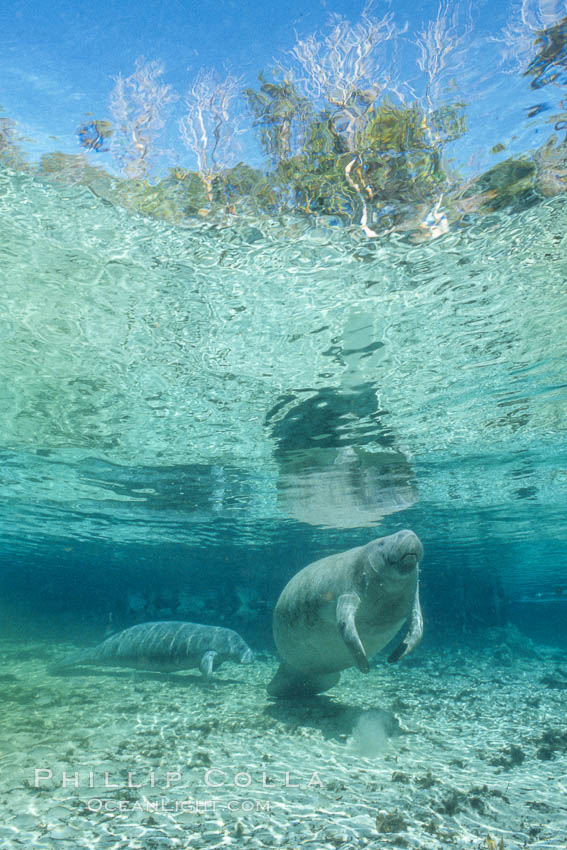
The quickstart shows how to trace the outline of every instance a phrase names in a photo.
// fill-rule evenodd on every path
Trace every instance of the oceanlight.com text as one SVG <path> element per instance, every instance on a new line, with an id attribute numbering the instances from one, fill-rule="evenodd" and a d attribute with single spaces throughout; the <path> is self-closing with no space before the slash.
<path id="1" fill-rule="evenodd" d="M 170 800 L 164 796 L 157 799 L 126 800 L 115 798 L 91 798 L 86 801 L 85 805 L 89 812 L 106 814 L 111 813 L 129 813 L 140 812 L 169 815 L 188 814 L 215 814 L 222 811 L 245 813 L 258 812 L 270 812 L 271 808 L 270 801 L 250 798 L 222 801 L 215 799 L 196 799 Z"/>

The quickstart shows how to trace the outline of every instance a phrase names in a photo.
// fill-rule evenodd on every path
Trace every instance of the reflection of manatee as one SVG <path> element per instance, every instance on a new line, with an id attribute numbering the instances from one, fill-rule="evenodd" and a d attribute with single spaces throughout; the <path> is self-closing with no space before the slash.
<path id="1" fill-rule="evenodd" d="M 278 486 L 279 507 L 289 516 L 313 525 L 341 528 L 369 526 L 377 524 L 384 516 L 409 507 L 417 501 L 417 493 L 411 482 L 411 467 L 405 456 L 399 452 L 371 452 L 362 448 L 347 447 L 342 449 L 325 448 L 286 453 L 279 461 L 280 471 Z"/>
<path id="2" fill-rule="evenodd" d="M 175 621 L 141 623 L 108 638 L 97 646 L 78 652 L 54 667 L 54 672 L 60 672 L 77 665 L 102 665 L 118 667 L 129 667 L 144 670 L 170 671 L 199 668 L 206 678 L 225 661 L 230 660 L 247 664 L 253 660 L 253 653 L 238 633 L 227 628 Z"/>
<path id="3" fill-rule="evenodd" d="M 368 658 L 387 645 L 409 617 L 408 634 L 387 660 L 394 662 L 411 651 L 420 641 L 423 629 L 418 590 L 418 563 L 424 553 L 421 543 L 413 531 L 405 530 L 362 546 L 312 563 L 293 577 L 281 593 L 274 612 L 273 628 L 275 642 L 282 662 L 267 690 L 272 696 L 285 697 L 318 693 L 327 690 L 338 682 L 341 670 L 355 665 L 365 674 L 369 668 Z"/>

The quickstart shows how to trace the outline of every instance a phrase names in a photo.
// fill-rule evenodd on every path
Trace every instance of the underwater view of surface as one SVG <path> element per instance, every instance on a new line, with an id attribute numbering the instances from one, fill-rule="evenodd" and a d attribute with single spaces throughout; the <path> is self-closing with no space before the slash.
<path id="1" fill-rule="evenodd" d="M 0 61 L 0 648 L 0 848 L 151 850 L 227 847 L 390 848 L 567 849 L 567 4 L 561 0 L 468 2 L 279 4 L 130 2 L 107 7 L 15 0 Z"/>

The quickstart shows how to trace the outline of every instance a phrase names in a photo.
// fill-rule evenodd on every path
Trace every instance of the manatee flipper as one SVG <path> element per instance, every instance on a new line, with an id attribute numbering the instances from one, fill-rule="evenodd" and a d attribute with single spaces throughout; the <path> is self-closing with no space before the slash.
<path id="1" fill-rule="evenodd" d="M 345 593 L 338 597 L 336 608 L 337 623 L 340 634 L 352 657 L 359 670 L 364 673 L 368 673 L 369 669 L 369 662 L 363 645 L 361 641 L 357 630 L 355 616 L 361 601 L 357 593 Z"/>
<path id="2" fill-rule="evenodd" d="M 210 650 L 203 654 L 199 666 L 201 672 L 205 678 L 210 678 L 213 672 L 214 662 L 217 655 L 216 651 Z"/>
<path id="3" fill-rule="evenodd" d="M 419 593 L 419 586 L 417 584 L 409 622 L 408 630 L 403 640 L 397 648 L 392 652 L 388 658 L 388 663 L 394 663 L 412 651 L 419 643 L 423 635 L 423 618 L 420 604 Z"/>
<path id="4" fill-rule="evenodd" d="M 310 674 L 294 670 L 282 663 L 266 689 L 270 696 L 281 698 L 292 698 L 310 696 L 326 691 L 338 683 L 340 679 L 340 672 Z"/>

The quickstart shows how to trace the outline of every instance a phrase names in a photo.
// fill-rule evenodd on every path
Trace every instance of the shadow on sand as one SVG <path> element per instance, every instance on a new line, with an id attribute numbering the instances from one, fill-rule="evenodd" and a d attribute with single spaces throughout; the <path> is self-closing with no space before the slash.
<path id="1" fill-rule="evenodd" d="M 398 719 L 393 713 L 377 705 L 361 708 L 342 703 L 325 695 L 320 695 L 307 698 L 278 700 L 266 705 L 264 712 L 275 720 L 295 728 L 319 729 L 325 739 L 333 739 L 344 742 L 353 732 L 361 720 L 369 719 L 378 724 L 388 738 L 400 737 L 404 732 Z"/>
<path id="2" fill-rule="evenodd" d="M 210 679 L 204 678 L 200 673 L 194 674 L 183 671 L 177 672 L 140 671 L 135 669 L 127 670 L 120 670 L 109 668 L 98 668 L 82 667 L 78 664 L 75 668 L 66 670 L 59 670 L 55 668 L 49 671 L 50 675 L 62 678 L 74 678 L 78 677 L 85 678 L 110 677 L 117 680 L 141 682 L 159 682 L 178 687 L 196 686 L 211 690 L 218 686 L 223 687 L 232 686 L 239 683 L 239 679 L 223 678 L 217 675 Z"/>

